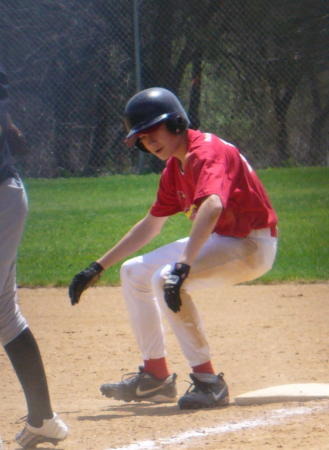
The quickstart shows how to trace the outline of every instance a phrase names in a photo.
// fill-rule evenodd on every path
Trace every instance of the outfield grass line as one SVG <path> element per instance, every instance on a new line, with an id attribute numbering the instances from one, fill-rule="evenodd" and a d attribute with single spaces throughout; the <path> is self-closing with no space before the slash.
<path id="1" fill-rule="evenodd" d="M 211 427 L 207 427 L 189 430 L 170 437 L 156 439 L 154 440 L 145 440 L 137 442 L 121 447 L 109 447 L 104 450 L 145 450 L 149 449 L 156 450 L 160 450 L 172 445 L 178 445 L 185 444 L 189 440 L 197 440 L 207 437 L 229 433 L 233 433 L 245 430 L 277 425 L 293 417 L 306 415 L 327 410 L 329 411 L 329 403 L 318 405 L 312 407 L 306 406 L 302 406 L 291 408 L 282 408 L 267 412 L 263 412 L 261 416 L 256 416 L 252 418 L 244 420 L 238 422 L 232 421 Z M 199 440 L 198 444 L 190 442 L 190 448 L 200 444 Z"/>

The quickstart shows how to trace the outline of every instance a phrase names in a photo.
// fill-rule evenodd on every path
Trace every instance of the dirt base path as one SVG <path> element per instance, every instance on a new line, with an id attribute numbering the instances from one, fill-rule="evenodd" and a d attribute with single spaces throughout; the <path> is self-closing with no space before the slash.
<path id="1" fill-rule="evenodd" d="M 127 318 L 126 312 L 119 288 L 98 288 L 89 289 L 79 306 L 71 307 L 65 289 L 20 289 L 21 306 L 39 343 L 46 368 L 53 406 L 70 427 L 70 435 L 67 440 L 57 446 L 57 450 L 101 450 L 119 448 L 127 450 L 162 449 L 252 450 L 277 449 L 320 450 L 329 449 L 329 400 L 300 403 L 283 403 L 243 407 L 232 404 L 226 408 L 188 412 L 179 410 L 176 404 L 151 405 L 147 403 L 126 404 L 100 396 L 99 385 L 108 381 L 119 381 L 124 373 L 136 370 L 141 361 Z M 203 292 L 198 295 L 197 303 L 202 311 L 216 369 L 224 372 L 230 389 L 231 399 L 244 392 L 280 384 L 317 382 L 329 384 L 329 284 L 296 285 L 291 284 L 274 286 L 242 286 L 226 288 L 221 292 Z M 0 414 L 0 434 L 7 450 L 18 449 L 13 439 L 22 426 L 18 419 L 26 414 L 25 400 L 15 375 L 3 350 L 0 354 L 1 391 Z M 167 324 L 168 364 L 178 375 L 178 390 L 180 395 L 186 391 L 189 369 Z M 52 445 L 39 445 L 42 450 Z"/>

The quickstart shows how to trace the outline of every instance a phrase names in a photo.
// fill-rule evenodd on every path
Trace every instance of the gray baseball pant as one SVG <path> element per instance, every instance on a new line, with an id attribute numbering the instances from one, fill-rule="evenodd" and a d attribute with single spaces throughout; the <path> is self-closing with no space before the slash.
<path id="1" fill-rule="evenodd" d="M 0 184 L 0 343 L 4 346 L 17 337 L 28 325 L 19 308 L 17 296 L 16 273 L 16 262 L 17 252 L 24 228 L 24 224 L 27 211 L 27 198 L 23 183 L 19 178 L 9 178 Z"/>

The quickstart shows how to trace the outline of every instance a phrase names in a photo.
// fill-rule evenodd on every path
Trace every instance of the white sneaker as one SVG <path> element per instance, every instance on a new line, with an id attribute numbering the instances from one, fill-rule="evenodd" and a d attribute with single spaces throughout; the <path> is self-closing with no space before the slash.
<path id="1" fill-rule="evenodd" d="M 0 436 L 0 450 L 4 450 L 4 445 L 2 440 Z"/>
<path id="2" fill-rule="evenodd" d="M 49 442 L 55 445 L 60 441 L 64 440 L 68 434 L 68 428 L 64 422 L 54 413 L 53 419 L 44 419 L 42 427 L 34 427 L 26 423 L 23 430 L 16 436 L 16 440 L 19 445 L 24 448 L 34 448 L 37 444 L 45 442 Z"/>

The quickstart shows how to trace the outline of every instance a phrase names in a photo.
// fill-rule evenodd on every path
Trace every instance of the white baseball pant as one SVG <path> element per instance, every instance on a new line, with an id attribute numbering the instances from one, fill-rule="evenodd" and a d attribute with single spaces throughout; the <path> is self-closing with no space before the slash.
<path id="1" fill-rule="evenodd" d="M 209 348 L 200 316 L 190 296 L 191 293 L 203 288 L 219 289 L 224 285 L 232 285 L 253 280 L 261 276 L 271 269 L 275 259 L 277 247 L 277 238 L 271 236 L 270 229 L 253 230 L 246 238 L 237 238 L 222 236 L 213 232 L 204 245 L 192 266 L 189 276 L 184 282 L 181 290 L 182 304 L 181 311 L 177 313 L 172 312 L 165 303 L 163 292 L 163 285 L 167 275 L 172 269 L 174 264 L 181 255 L 188 238 L 181 239 L 143 255 L 128 260 L 121 266 L 121 278 L 123 293 L 127 306 L 133 330 L 144 360 L 160 358 L 166 356 L 164 333 L 162 314 L 166 316 L 177 338 L 183 353 L 191 367 L 205 363 L 211 359 Z"/>

